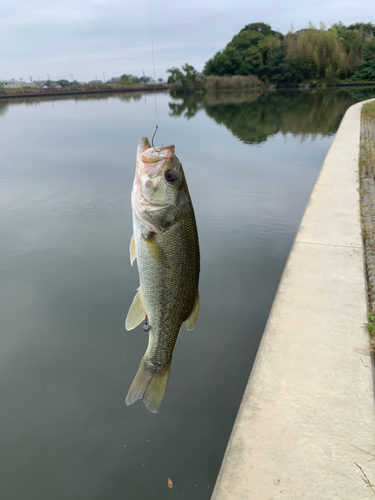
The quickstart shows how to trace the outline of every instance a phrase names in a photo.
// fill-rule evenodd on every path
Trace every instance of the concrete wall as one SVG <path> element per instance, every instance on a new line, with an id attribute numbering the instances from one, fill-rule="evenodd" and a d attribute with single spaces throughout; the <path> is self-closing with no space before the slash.
<path id="1" fill-rule="evenodd" d="M 213 494 L 212 500 L 279 500 L 310 499 L 361 500 L 374 498 L 373 492 L 366 486 L 362 472 L 355 463 L 359 464 L 371 482 L 375 485 L 375 428 L 373 370 L 368 348 L 369 340 L 365 329 L 367 305 L 360 218 L 358 162 L 360 138 L 360 112 L 363 102 L 351 107 L 345 115 L 327 156 L 307 207 L 287 263 L 232 433 Z"/>

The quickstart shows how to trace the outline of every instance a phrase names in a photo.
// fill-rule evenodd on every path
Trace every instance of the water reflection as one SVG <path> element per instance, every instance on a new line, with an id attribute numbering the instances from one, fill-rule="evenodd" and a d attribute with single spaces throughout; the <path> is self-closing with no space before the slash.
<path id="1" fill-rule="evenodd" d="M 342 94 L 330 91 L 324 94 L 287 92 L 264 95 L 216 94 L 199 101 L 174 101 L 166 94 L 157 95 L 159 129 L 156 144 L 174 144 L 187 176 L 197 218 L 203 271 L 200 282 L 200 299 L 202 306 L 196 328 L 179 336 L 167 396 L 158 415 L 147 412 L 142 404 L 125 407 L 124 398 L 147 345 L 147 334 L 124 331 L 124 319 L 139 282 L 137 270 L 129 265 L 129 241 L 132 233 L 130 195 L 134 177 L 136 144 L 154 127 L 155 105 L 153 95 L 84 96 L 37 103 L 10 105 L 0 121 L 2 148 L 0 165 L 0 313 L 2 329 L 0 347 L 0 424 L 7 431 L 0 434 L 0 499 L 89 500 L 117 499 L 148 500 L 176 497 L 209 500 L 234 421 L 288 253 L 321 165 L 333 140 L 332 133 L 346 107 L 364 96 L 356 91 Z M 320 135 L 315 141 L 299 140 L 307 132 Z M 167 477 L 174 481 L 173 491 L 168 490 Z"/>
<path id="2" fill-rule="evenodd" d="M 24 106 L 36 106 L 47 102 L 66 101 L 107 101 L 111 99 L 116 98 L 124 102 L 139 101 L 146 96 L 145 92 L 133 92 L 104 93 L 100 93 L 69 95 L 41 96 L 35 95 L 34 97 L 22 98 L 15 98 L 10 95 L 8 99 L 2 99 L 0 103 L 0 116 L 6 112 L 9 104 Z M 157 91 L 157 94 L 165 94 L 165 91 Z"/>
<path id="3" fill-rule="evenodd" d="M 8 106 L 6 104 L 0 103 L 0 116 L 4 116 L 7 112 L 8 110 Z"/>
<path id="4" fill-rule="evenodd" d="M 173 116 L 182 116 L 189 119 L 195 116 L 198 111 L 204 109 L 205 113 L 219 124 L 223 124 L 239 139 L 247 144 L 258 144 L 264 142 L 267 138 L 280 132 L 284 134 L 290 133 L 304 137 L 308 135 L 314 137 L 318 135 L 327 136 L 335 133 L 345 112 L 349 106 L 355 102 L 370 98 L 375 96 L 375 89 L 370 88 L 360 89 L 348 89 L 317 91 L 291 91 L 231 93 L 226 92 L 210 93 L 201 97 L 190 97 L 182 101 L 168 103 Z"/>

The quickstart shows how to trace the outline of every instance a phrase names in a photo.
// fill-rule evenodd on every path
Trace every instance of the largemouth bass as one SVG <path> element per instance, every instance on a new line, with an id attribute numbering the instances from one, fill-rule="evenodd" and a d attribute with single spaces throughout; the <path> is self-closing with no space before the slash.
<path id="1" fill-rule="evenodd" d="M 199 244 L 194 212 L 182 166 L 175 154 L 175 146 L 151 147 L 147 138 L 142 138 L 137 149 L 137 163 L 132 193 L 133 234 L 130 246 L 130 258 L 131 264 L 137 259 L 140 282 L 140 286 L 130 307 L 125 324 L 126 330 L 131 330 L 144 321 L 144 331 L 149 331 L 149 341 L 147 349 L 126 398 L 126 404 L 130 405 L 141 398 L 149 411 L 157 413 L 165 394 L 169 377 L 173 352 L 182 324 L 189 330 L 193 329 L 197 319 L 199 307 L 198 283 L 200 267 Z"/>

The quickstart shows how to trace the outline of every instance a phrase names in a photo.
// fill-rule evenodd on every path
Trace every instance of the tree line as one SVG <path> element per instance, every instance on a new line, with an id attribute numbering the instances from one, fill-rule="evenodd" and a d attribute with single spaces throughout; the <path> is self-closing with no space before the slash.
<path id="1" fill-rule="evenodd" d="M 204 88 L 204 77 L 213 76 L 219 77 L 228 76 L 251 76 L 259 78 L 260 83 L 287 84 L 334 82 L 346 80 L 359 81 L 375 81 L 375 25 L 371 23 L 357 23 L 346 26 L 340 22 L 327 29 L 322 22 L 319 28 L 310 23 L 309 27 L 285 35 L 272 29 L 270 25 L 263 23 L 253 23 L 246 26 L 231 40 L 223 50 L 218 52 L 206 62 L 202 76 L 191 66 L 185 65 L 182 71 L 176 68 L 169 69 L 169 83 L 179 83 L 180 87 L 179 93 L 191 93 L 197 88 Z"/>
<path id="2" fill-rule="evenodd" d="M 224 50 L 217 52 L 205 65 L 203 74 L 219 76 L 234 75 L 256 75 L 262 80 L 277 84 L 284 83 L 297 83 L 314 80 L 321 81 L 341 80 L 351 78 L 355 80 L 375 80 L 375 26 L 371 23 L 358 23 L 346 26 L 340 22 L 327 29 L 322 23 L 318 29 L 311 23 L 308 28 L 284 35 L 274 30 L 266 23 L 255 23 L 245 26 L 227 45 Z"/>

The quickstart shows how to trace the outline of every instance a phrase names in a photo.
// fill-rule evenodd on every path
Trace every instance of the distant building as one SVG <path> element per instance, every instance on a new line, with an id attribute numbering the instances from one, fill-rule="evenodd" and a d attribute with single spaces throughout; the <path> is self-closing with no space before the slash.
<path id="1" fill-rule="evenodd" d="M 23 87 L 22 82 L 16 81 L 13 79 L 11 80 L 1 80 L 0 82 L 3 88 L 14 88 Z"/>
<path id="2" fill-rule="evenodd" d="M 57 89 L 62 88 L 61 84 L 57 82 L 42 80 L 38 81 L 34 81 L 32 86 L 39 88 L 47 89 L 48 88 L 53 88 Z"/>
<path id="3" fill-rule="evenodd" d="M 21 82 L 21 86 L 24 87 L 33 88 L 37 87 L 36 83 L 34 82 Z"/>
<path id="4" fill-rule="evenodd" d="M 116 83 L 120 82 L 121 78 L 119 77 L 114 77 L 110 79 L 110 81 L 109 79 L 107 83 Z"/>
<path id="5" fill-rule="evenodd" d="M 98 78 L 97 80 L 93 80 L 87 83 L 92 84 L 100 84 L 104 83 L 100 80 Z"/>
<path id="6" fill-rule="evenodd" d="M 27 82 L 17 81 L 13 79 L 11 80 L 0 80 L 0 83 L 2 87 L 6 89 L 9 88 L 32 87 L 36 87 L 37 86 L 35 83 L 31 82 Z"/>

